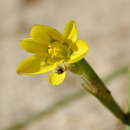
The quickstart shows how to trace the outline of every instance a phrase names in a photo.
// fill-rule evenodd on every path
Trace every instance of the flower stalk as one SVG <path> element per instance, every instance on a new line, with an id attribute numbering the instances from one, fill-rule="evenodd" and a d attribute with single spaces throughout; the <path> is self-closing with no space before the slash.
<path id="1" fill-rule="evenodd" d="M 82 97 L 87 95 L 85 91 L 83 90 L 78 90 L 78 91 L 72 94 L 68 95 L 67 95 L 62 99 L 61 99 L 53 104 L 49 106 L 49 110 L 48 107 L 44 110 L 43 110 L 40 112 L 35 113 L 35 114 L 28 117 L 23 121 L 24 120 L 14 123 L 16 124 L 13 124 L 9 127 L 1 130 L 17 130 L 21 128 L 21 129 L 26 127 L 32 124 L 33 123 L 38 121 L 42 119 L 42 120 L 49 116 L 53 114 L 58 110 L 62 109 L 62 107 L 64 107 L 68 105 L 70 103 L 75 102 L 73 101 L 80 99 L 78 98 L 82 98 Z M 106 77 L 102 78 L 105 83 L 107 83 L 115 79 L 121 75 L 123 75 L 127 73 L 127 71 L 128 65 L 125 66 L 113 72 L 109 75 Z M 60 107 L 55 107 L 58 106 Z"/>
<path id="2" fill-rule="evenodd" d="M 110 111 L 119 119 L 124 123 L 128 125 L 129 124 L 130 126 L 130 122 L 127 120 L 127 116 L 126 115 L 119 106 L 116 102 L 112 96 L 110 91 L 108 90 L 106 86 L 103 82 L 98 76 L 96 73 L 88 63 L 85 59 L 84 59 L 80 60 L 80 61 L 76 63 L 71 66 L 71 72 L 79 74 L 83 80 L 84 81 L 82 85 L 85 90 L 89 92 L 99 100 L 106 108 Z M 78 70 L 78 72 L 75 71 Z"/>

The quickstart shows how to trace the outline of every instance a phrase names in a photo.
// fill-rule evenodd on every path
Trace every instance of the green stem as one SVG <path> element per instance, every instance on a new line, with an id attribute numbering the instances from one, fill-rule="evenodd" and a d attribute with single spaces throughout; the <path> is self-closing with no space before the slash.
<path id="1" fill-rule="evenodd" d="M 85 91 L 84 90 L 80 90 L 72 94 L 68 95 L 67 95 L 55 103 L 51 105 L 44 110 L 43 110 L 40 112 L 38 112 L 30 116 L 26 119 L 19 122 L 17 122 L 9 127 L 4 129 L 1 130 L 18 130 L 26 127 L 31 124 L 36 122 L 42 119 L 44 119 L 50 115 L 54 114 L 55 112 L 63 107 L 67 106 L 69 103 L 73 102 L 78 99 L 82 97 L 87 95 Z M 126 74 L 127 72 L 128 65 L 125 66 L 117 70 L 111 74 L 103 78 L 103 80 L 106 84 L 107 83 L 113 80 L 123 74 Z"/>
<path id="2" fill-rule="evenodd" d="M 75 73 L 76 73 L 76 69 L 77 70 L 79 71 L 77 73 L 81 76 L 84 81 L 83 85 L 82 85 L 86 91 L 88 91 L 93 95 L 107 108 L 119 119 L 124 123 L 128 125 L 129 124 L 126 118 L 127 118 L 126 114 L 123 112 L 112 96 L 109 90 L 108 90 L 103 82 L 91 67 L 87 62 L 85 59 L 83 59 L 78 62 L 72 65 L 71 71 Z"/>

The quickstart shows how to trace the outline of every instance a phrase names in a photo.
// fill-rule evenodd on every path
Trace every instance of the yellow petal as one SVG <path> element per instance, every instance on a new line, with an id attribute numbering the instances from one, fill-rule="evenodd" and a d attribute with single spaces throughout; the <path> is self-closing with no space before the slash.
<path id="1" fill-rule="evenodd" d="M 45 44 L 41 44 L 35 41 L 31 38 L 25 38 L 25 39 L 20 41 L 20 44 L 21 48 L 22 48 L 27 51 L 33 53 L 40 54 L 47 53 L 47 45 Z"/>
<path id="2" fill-rule="evenodd" d="M 61 84 L 64 80 L 66 75 L 66 72 L 64 72 L 61 74 L 55 73 L 57 72 L 52 72 L 51 74 L 50 72 L 49 78 L 50 79 L 48 79 L 51 84 L 53 85 L 57 85 Z"/>
<path id="3" fill-rule="evenodd" d="M 62 34 L 55 29 L 49 26 L 40 25 L 37 25 L 33 26 L 33 27 L 30 34 L 32 38 L 34 38 L 36 41 L 43 42 L 45 41 L 50 42 L 57 40 L 62 40 L 63 38 Z"/>
<path id="4" fill-rule="evenodd" d="M 43 59 L 35 56 L 31 56 L 27 58 L 22 61 L 19 65 L 16 71 L 18 75 L 19 74 L 25 74 L 30 75 L 35 74 L 39 74 L 51 71 L 52 70 L 57 66 L 55 65 L 49 65 L 44 62 Z"/>
<path id="5" fill-rule="evenodd" d="M 70 63 L 74 63 L 82 59 L 85 55 L 88 50 L 88 44 L 84 41 L 82 40 L 78 40 L 76 43 L 78 50 L 73 52 L 71 56 L 69 61 L 67 62 Z"/>
<path id="6" fill-rule="evenodd" d="M 78 34 L 76 26 L 75 21 L 69 21 L 66 25 L 64 31 L 64 37 L 72 41 L 72 42 L 76 42 L 77 40 Z"/>

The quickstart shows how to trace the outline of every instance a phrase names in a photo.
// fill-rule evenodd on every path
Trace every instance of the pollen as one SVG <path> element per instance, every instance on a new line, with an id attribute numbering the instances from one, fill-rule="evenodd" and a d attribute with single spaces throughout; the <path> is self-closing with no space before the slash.
<path id="1" fill-rule="evenodd" d="M 58 48 L 50 45 L 48 47 L 48 53 L 51 55 L 56 56 L 60 51 Z"/>
<path id="2" fill-rule="evenodd" d="M 48 53 L 51 55 L 57 55 L 57 48 L 52 46 L 48 46 Z"/>

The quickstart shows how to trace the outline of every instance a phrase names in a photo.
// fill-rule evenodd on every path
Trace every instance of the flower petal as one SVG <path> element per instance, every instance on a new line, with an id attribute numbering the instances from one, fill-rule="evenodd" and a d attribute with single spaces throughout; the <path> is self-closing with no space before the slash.
<path id="1" fill-rule="evenodd" d="M 42 58 L 34 56 L 31 56 L 27 58 L 22 61 L 19 65 L 16 71 L 18 75 L 19 74 L 26 74 L 30 75 L 35 74 L 39 74 L 43 73 L 48 72 L 54 69 L 56 66 L 55 64 L 51 65 L 46 64 L 43 60 Z"/>
<path id="2" fill-rule="evenodd" d="M 69 21 L 66 25 L 64 31 L 64 37 L 72 41 L 72 42 L 76 42 L 77 40 L 78 34 L 76 26 L 75 21 Z"/>
<path id="3" fill-rule="evenodd" d="M 71 56 L 69 61 L 67 62 L 70 63 L 74 63 L 82 59 L 88 50 L 88 44 L 84 41 L 82 40 L 78 40 L 76 43 L 78 50 L 73 52 Z"/>
<path id="4" fill-rule="evenodd" d="M 64 80 L 66 75 L 66 72 L 64 72 L 61 74 L 55 73 L 57 72 L 52 72 L 51 74 L 50 72 L 49 78 L 50 79 L 48 79 L 51 84 L 53 85 L 57 85 L 61 84 Z"/>
<path id="5" fill-rule="evenodd" d="M 62 40 L 63 38 L 62 34 L 60 32 L 53 28 L 49 26 L 40 25 L 37 25 L 33 26 L 33 27 L 30 34 L 32 38 L 36 40 L 37 41 L 42 42 L 47 41 L 48 42 L 52 42 L 54 39 L 54 41 L 57 40 Z"/>
<path id="6" fill-rule="evenodd" d="M 25 39 L 20 41 L 20 44 L 21 48 L 22 48 L 27 51 L 33 53 L 40 54 L 47 53 L 47 45 L 45 44 L 41 44 L 35 41 L 31 38 L 25 38 Z"/>

